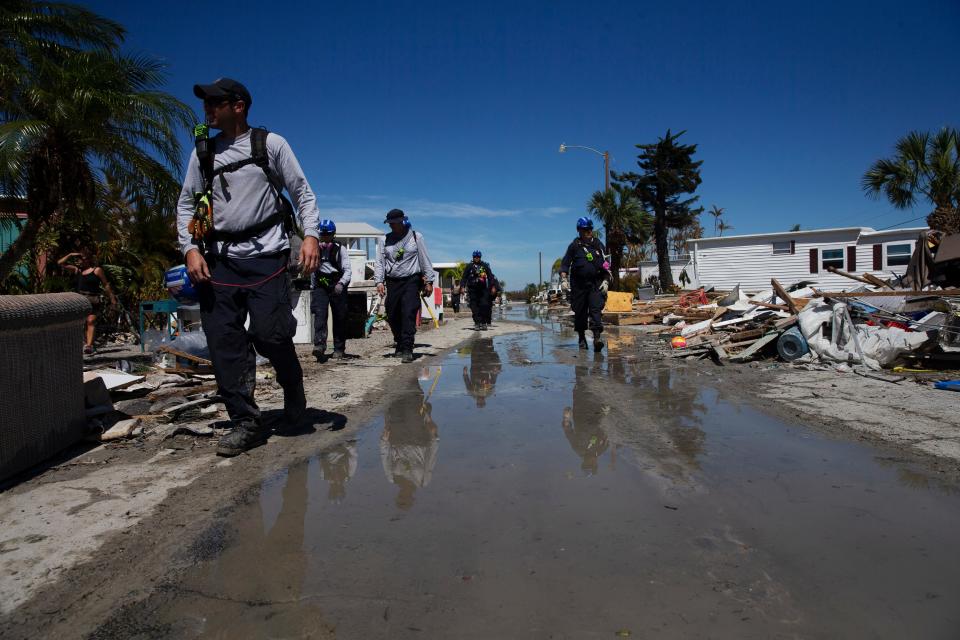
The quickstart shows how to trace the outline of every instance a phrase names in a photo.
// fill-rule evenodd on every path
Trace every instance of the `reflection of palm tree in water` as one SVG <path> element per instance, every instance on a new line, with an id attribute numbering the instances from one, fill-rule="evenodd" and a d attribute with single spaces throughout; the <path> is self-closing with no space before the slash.
<path id="1" fill-rule="evenodd" d="M 398 486 L 395 506 L 406 511 L 413 506 L 416 489 L 425 487 L 430 483 L 438 452 L 438 429 L 431 416 L 432 407 L 425 399 L 424 394 L 418 383 L 414 381 L 415 391 L 400 394 L 390 403 L 384 415 L 384 429 L 380 442 L 381 458 L 385 474 L 389 482 Z"/>
<path id="2" fill-rule="evenodd" d="M 487 397 L 493 394 L 497 378 L 502 370 L 500 358 L 493 346 L 493 340 L 489 338 L 477 339 L 472 346 L 470 368 L 464 367 L 463 372 L 463 379 L 467 392 L 475 399 L 477 408 L 485 407 Z"/>
<path id="3" fill-rule="evenodd" d="M 609 447 L 609 442 L 606 434 L 599 424 L 603 414 L 602 405 L 594 394 L 586 390 L 585 385 L 588 370 L 586 366 L 575 366 L 576 379 L 572 396 L 572 407 L 566 407 L 563 411 L 562 426 L 571 448 L 582 458 L 581 469 L 589 475 L 597 474 L 599 466 L 599 459 Z"/>
<path id="4" fill-rule="evenodd" d="M 357 455 L 356 442 L 351 440 L 347 442 L 336 445 L 321 452 L 319 459 L 322 478 L 328 482 L 328 498 L 331 502 L 340 503 L 346 497 L 345 485 L 355 474 L 357 467 Z"/>

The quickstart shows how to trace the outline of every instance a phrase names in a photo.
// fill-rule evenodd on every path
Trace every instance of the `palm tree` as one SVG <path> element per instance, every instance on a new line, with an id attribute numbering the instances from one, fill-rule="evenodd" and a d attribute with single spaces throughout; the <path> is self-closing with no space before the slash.
<path id="1" fill-rule="evenodd" d="M 26 197 L 28 221 L 18 239 L 0 258 L 0 283 L 44 233 L 55 233 L 61 222 L 103 205 L 107 176 L 126 192 L 140 194 L 152 203 L 174 203 L 179 187 L 174 168 L 183 160 L 176 133 L 195 120 L 189 107 L 155 88 L 165 80 L 162 64 L 146 57 L 124 55 L 117 51 L 123 35 L 122 27 L 85 10 L 65 5 L 17 0 L 5 3 L 0 15 L 0 64 L 0 190 L 9 195 Z"/>
<path id="2" fill-rule="evenodd" d="M 652 223 L 651 218 L 630 189 L 616 185 L 609 190 L 595 192 L 587 204 L 587 211 L 605 226 L 606 246 L 611 258 L 611 270 L 612 280 L 611 285 L 615 290 L 619 288 L 619 274 L 624 248 L 629 242 L 640 243 L 648 239 Z"/>
<path id="3" fill-rule="evenodd" d="M 719 236 L 722 236 L 723 232 L 727 230 L 730 230 L 734 228 L 732 225 L 726 223 L 725 221 L 721 220 L 718 226 Z"/>
<path id="4" fill-rule="evenodd" d="M 718 225 L 720 218 L 723 214 L 725 210 L 724 208 L 720 208 L 714 204 L 709 212 L 714 218 L 714 235 L 717 236 Z"/>
<path id="5" fill-rule="evenodd" d="M 460 284 L 466 265 L 463 261 L 457 261 L 456 266 L 452 268 L 445 269 L 443 273 L 443 277 L 450 277 L 453 281 L 453 286 L 456 287 Z"/>
<path id="6" fill-rule="evenodd" d="M 913 131 L 896 142 L 896 154 L 892 157 L 876 161 L 863 176 L 862 187 L 869 196 L 879 197 L 881 193 L 897 208 L 906 209 L 914 207 L 922 196 L 935 207 L 927 217 L 927 223 L 931 228 L 950 233 L 960 233 L 960 131 L 946 127 L 935 134 Z"/>

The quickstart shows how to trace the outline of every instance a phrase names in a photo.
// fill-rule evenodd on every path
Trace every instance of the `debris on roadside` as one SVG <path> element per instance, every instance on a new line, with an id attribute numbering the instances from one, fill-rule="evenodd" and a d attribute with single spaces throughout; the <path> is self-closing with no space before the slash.
<path id="1" fill-rule="evenodd" d="M 846 291 L 824 292 L 808 281 L 785 286 L 772 278 L 770 289 L 749 296 L 739 291 L 739 287 L 732 292 L 698 291 L 636 303 L 630 314 L 618 314 L 619 325 L 640 324 L 661 326 L 659 333 L 667 339 L 662 351 L 663 357 L 709 359 L 719 364 L 775 359 L 796 365 L 813 365 L 851 371 L 892 382 L 901 381 L 874 373 L 887 369 L 923 369 L 935 372 L 960 366 L 960 288 L 921 290 L 895 289 L 893 284 L 874 277 L 877 283 L 863 284 Z"/>

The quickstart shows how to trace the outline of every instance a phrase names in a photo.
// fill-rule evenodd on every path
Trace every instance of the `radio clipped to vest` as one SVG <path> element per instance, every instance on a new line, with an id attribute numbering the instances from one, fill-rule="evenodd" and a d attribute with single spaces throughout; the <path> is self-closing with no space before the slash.
<path id="1" fill-rule="evenodd" d="M 195 146 L 203 184 L 203 191 L 194 193 L 194 213 L 188 227 L 189 232 L 203 254 L 205 251 L 205 244 L 213 231 L 212 167 L 214 154 L 214 141 L 209 136 L 209 127 L 205 124 L 197 124 L 194 128 Z"/>

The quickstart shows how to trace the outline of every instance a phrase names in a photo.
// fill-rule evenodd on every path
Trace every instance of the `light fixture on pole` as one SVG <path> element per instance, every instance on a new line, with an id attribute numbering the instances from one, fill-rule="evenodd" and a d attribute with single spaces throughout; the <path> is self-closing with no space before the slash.
<path id="1" fill-rule="evenodd" d="M 605 191 L 610 189 L 610 155 L 608 151 L 600 151 L 590 147 L 578 145 L 566 145 L 565 143 L 561 143 L 559 149 L 559 153 L 565 153 L 569 149 L 573 148 L 584 149 L 596 153 L 604 158 L 604 187 Z"/>

